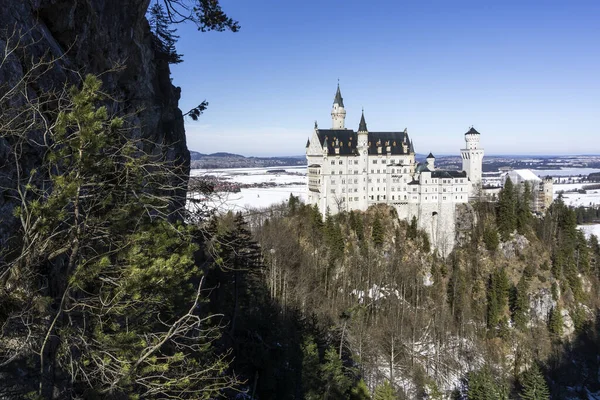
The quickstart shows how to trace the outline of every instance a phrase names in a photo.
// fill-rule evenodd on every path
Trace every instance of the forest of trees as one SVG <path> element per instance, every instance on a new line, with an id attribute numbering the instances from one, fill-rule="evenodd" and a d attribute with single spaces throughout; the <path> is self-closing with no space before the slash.
<path id="1" fill-rule="evenodd" d="M 203 201 L 183 205 L 174 195 L 188 180 L 160 155 L 144 154 L 142 140 L 131 136 L 130 115 L 119 115 L 100 78 L 90 73 L 61 91 L 14 106 L 16 99 L 27 97 L 29 85 L 44 74 L 33 73 L 13 88 L 0 94 L 0 134 L 13 151 L 7 159 L 15 163 L 15 186 L 4 192 L 16 205 L 11 213 L 19 225 L 0 249 L 0 397 L 39 399 L 323 399 L 380 400 L 403 399 L 511 399 L 586 398 L 588 393 L 600 391 L 599 327 L 600 244 L 594 235 L 588 240 L 577 228 L 578 220 L 598 216 L 597 209 L 569 209 L 559 197 L 542 217 L 530 213 L 531 188 L 507 182 L 496 203 L 480 199 L 471 203 L 477 220 L 447 258 L 440 257 L 416 219 L 400 221 L 395 210 L 382 204 L 365 211 L 323 215 L 292 195 L 286 203 L 263 210 L 218 215 Z M 222 12 L 216 0 L 199 0 L 194 8 L 180 8 L 184 1 L 154 1 L 150 14 L 156 49 L 165 63 L 180 63 L 173 23 L 190 19 L 201 30 L 239 30 L 239 25 Z M 44 158 L 38 167 L 26 170 L 19 160 L 26 148 L 42 147 Z M 198 182 L 189 189 L 214 197 L 212 186 Z M 203 103 L 188 115 L 197 119 L 205 107 Z"/>

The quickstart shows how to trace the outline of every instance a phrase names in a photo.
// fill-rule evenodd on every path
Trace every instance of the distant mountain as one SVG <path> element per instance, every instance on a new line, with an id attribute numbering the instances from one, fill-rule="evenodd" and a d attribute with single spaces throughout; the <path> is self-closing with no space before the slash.
<path id="1" fill-rule="evenodd" d="M 209 157 L 223 157 L 242 158 L 246 158 L 246 157 L 242 155 L 224 152 L 216 152 L 218 153 L 213 153 L 206 156 Z"/>
<path id="2" fill-rule="evenodd" d="M 240 168 L 259 167 L 289 166 L 306 165 L 306 160 L 304 156 L 258 157 L 246 157 L 242 155 L 224 152 L 218 152 L 210 154 L 205 154 L 193 151 L 190 151 L 191 159 L 191 168 L 196 169 Z"/>

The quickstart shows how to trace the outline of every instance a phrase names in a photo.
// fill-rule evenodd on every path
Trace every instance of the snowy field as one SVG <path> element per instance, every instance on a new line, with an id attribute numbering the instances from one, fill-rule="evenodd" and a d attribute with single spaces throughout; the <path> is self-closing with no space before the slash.
<path id="1" fill-rule="evenodd" d="M 591 224 L 589 225 L 578 225 L 578 228 L 584 231 L 586 237 L 589 238 L 592 234 L 598 236 L 596 237 L 600 238 L 600 224 Z"/>
<path id="2" fill-rule="evenodd" d="M 190 176 L 194 177 L 211 175 L 219 177 L 229 181 L 245 184 L 253 184 L 267 182 L 279 184 L 288 184 L 299 183 L 306 184 L 306 179 L 307 167 L 273 167 L 271 168 L 248 168 L 226 169 L 216 169 L 212 170 L 202 169 L 191 169 Z M 285 170 L 285 173 L 279 173 L 267 172 L 271 170 Z"/>
<path id="3" fill-rule="evenodd" d="M 551 176 L 555 177 L 566 176 L 588 175 L 591 173 L 600 172 L 600 169 L 588 168 L 564 168 L 557 170 L 552 169 L 550 170 L 532 170 L 536 175 L 540 177 Z"/>
<path id="4" fill-rule="evenodd" d="M 596 189 L 594 190 L 587 190 L 587 194 L 573 193 L 563 193 L 563 200 L 565 204 L 575 207 L 584 206 L 586 207 L 596 205 L 600 205 L 600 189 Z M 557 199 L 559 189 L 556 188 L 557 184 L 554 189 L 554 198 Z"/>
<path id="5" fill-rule="evenodd" d="M 237 193 L 219 192 L 210 202 L 211 206 L 216 207 L 220 212 L 235 211 L 245 211 L 258 208 L 264 208 L 287 201 L 291 194 L 299 197 L 302 201 L 306 201 L 306 177 L 307 167 L 292 167 L 254 168 L 220 169 L 216 170 L 194 169 L 189 173 L 193 177 L 209 175 L 217 176 L 228 181 L 247 184 L 274 183 L 281 186 L 262 188 L 243 188 Z M 285 170 L 285 172 L 269 173 L 268 170 Z"/>

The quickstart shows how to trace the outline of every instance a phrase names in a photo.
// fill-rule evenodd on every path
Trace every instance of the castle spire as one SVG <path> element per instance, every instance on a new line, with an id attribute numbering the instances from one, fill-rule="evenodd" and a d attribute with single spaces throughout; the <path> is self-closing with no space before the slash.
<path id="1" fill-rule="evenodd" d="M 364 116 L 364 109 L 363 107 L 361 118 L 359 125 L 358 132 L 368 132 L 367 127 Z"/>
<path id="2" fill-rule="evenodd" d="M 344 108 L 343 100 L 338 82 L 337 90 L 335 96 L 331 114 L 332 118 L 332 129 L 345 129 L 345 122 L 346 112 Z"/>
<path id="3" fill-rule="evenodd" d="M 337 89 L 333 104 L 338 104 L 339 107 L 344 107 L 343 101 L 343 97 L 342 99 L 339 83 L 339 80 L 338 82 Z"/>

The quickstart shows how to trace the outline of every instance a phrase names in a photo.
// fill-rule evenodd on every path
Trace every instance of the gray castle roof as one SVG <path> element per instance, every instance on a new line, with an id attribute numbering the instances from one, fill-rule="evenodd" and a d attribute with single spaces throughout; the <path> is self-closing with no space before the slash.
<path id="1" fill-rule="evenodd" d="M 476 131 L 472 126 L 466 134 L 465 132 L 465 135 L 470 134 L 475 134 L 479 135 L 481 134 L 477 131 Z"/>
<path id="2" fill-rule="evenodd" d="M 337 103 L 340 107 L 344 107 L 343 100 L 340 90 L 339 84 L 338 82 L 337 91 L 334 100 L 333 104 L 335 104 Z"/>
<path id="3" fill-rule="evenodd" d="M 465 171 L 440 170 L 436 170 L 432 172 L 431 176 L 434 178 L 458 178 L 465 177 L 467 176 Z"/>
<path id="4" fill-rule="evenodd" d="M 382 148 L 381 154 L 400 155 L 413 153 L 412 148 L 412 144 L 406 131 L 404 132 L 368 132 L 368 155 L 379 155 L 378 148 Z M 349 129 L 336 130 L 332 129 L 317 129 L 317 135 L 322 147 L 327 143 L 328 155 L 358 155 L 357 146 L 358 133 Z M 407 143 L 407 152 L 404 152 L 403 143 Z M 334 150 L 339 147 L 339 154 Z M 388 154 L 387 150 L 388 146 L 390 150 Z"/>
<path id="5" fill-rule="evenodd" d="M 426 157 L 429 158 L 434 158 L 435 160 L 435 158 L 431 152 L 430 152 L 428 156 Z"/>
<path id="6" fill-rule="evenodd" d="M 363 110 L 361 117 L 361 119 L 359 125 L 358 131 L 361 132 L 366 132 L 368 131 L 364 116 L 364 112 Z"/>

